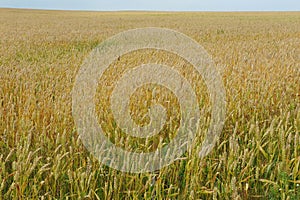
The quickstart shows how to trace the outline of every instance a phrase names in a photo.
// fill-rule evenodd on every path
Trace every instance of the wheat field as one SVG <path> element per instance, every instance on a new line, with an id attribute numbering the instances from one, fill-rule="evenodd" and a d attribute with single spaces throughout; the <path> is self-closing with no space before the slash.
<path id="1" fill-rule="evenodd" d="M 300 27 L 300 12 L 235 13 L 195 12 L 97 12 L 0 9 L 0 200 L 13 199 L 275 199 L 300 200 Z M 161 27 L 173 29 L 183 33 L 192 38 L 205 48 L 212 57 L 222 78 L 226 90 L 227 112 L 225 125 L 219 141 L 209 156 L 202 159 L 198 158 L 197 149 L 187 152 L 182 158 L 154 173 L 137 174 L 120 172 L 102 165 L 86 149 L 79 138 L 72 115 L 72 89 L 78 71 L 87 55 L 104 40 L 122 31 L 144 27 Z M 200 145 L 210 120 L 210 102 L 200 75 L 193 76 L 193 69 L 183 60 L 167 53 L 150 50 L 145 50 L 122 56 L 99 82 L 96 96 L 98 119 L 114 143 L 128 150 L 151 151 L 163 144 L 167 144 L 174 136 L 173 130 L 178 126 L 178 104 L 174 95 L 163 88 L 158 87 L 159 94 L 156 100 L 167 108 L 169 117 L 173 115 L 173 122 L 166 126 L 163 134 L 148 141 L 128 137 L 117 131 L 113 134 L 109 134 L 114 128 L 114 120 L 108 107 L 111 90 L 107 85 L 113 85 L 119 75 L 124 72 L 124 68 L 152 61 L 177 66 L 186 66 L 182 74 L 193 82 L 203 112 L 201 116 L 202 127 L 196 144 Z M 136 92 L 132 100 L 131 108 L 133 118 L 140 124 L 147 124 L 150 119 L 141 117 L 147 114 L 147 107 L 152 101 L 147 98 L 152 88 L 157 86 L 147 85 Z"/>

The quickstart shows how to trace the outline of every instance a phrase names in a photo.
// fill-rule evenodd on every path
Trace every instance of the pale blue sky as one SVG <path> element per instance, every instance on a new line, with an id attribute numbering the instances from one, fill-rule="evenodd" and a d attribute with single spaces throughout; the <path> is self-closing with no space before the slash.
<path id="1" fill-rule="evenodd" d="M 126 10 L 150 10 L 173 11 L 300 11 L 300 0 L 0 0 L 0 7 L 21 8 L 48 9 L 78 10 Z"/>

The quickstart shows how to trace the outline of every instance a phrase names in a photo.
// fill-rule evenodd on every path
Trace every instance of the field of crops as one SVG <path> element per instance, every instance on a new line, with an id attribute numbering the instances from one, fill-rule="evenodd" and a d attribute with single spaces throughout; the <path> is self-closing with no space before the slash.
<path id="1" fill-rule="evenodd" d="M 296 200 L 300 199 L 300 12 L 262 13 L 232 13 L 114 12 L 84 12 L 0 9 L 0 199 L 179 199 L 283 199 Z M 184 154 L 182 158 L 154 173 L 124 173 L 102 165 L 86 149 L 79 137 L 72 114 L 72 90 L 76 76 L 86 56 L 102 41 L 122 31 L 143 27 L 161 27 L 173 29 L 183 33 L 192 38 L 205 48 L 212 57 L 222 78 L 226 90 L 227 112 L 223 131 L 217 144 L 209 156 L 199 159 L 197 148 Z M 125 55 L 119 58 L 100 81 L 95 100 L 99 122 L 107 132 L 107 136 L 117 145 L 127 150 L 150 151 L 168 143 L 174 137 L 173 128 L 177 127 L 178 102 L 170 92 L 162 87 L 158 87 L 159 94 L 156 100 L 167 108 L 168 114 L 174 122 L 167 126 L 163 134 L 146 141 L 124 135 L 114 130 L 114 120 L 108 108 L 108 97 L 111 93 L 111 86 L 127 67 L 136 66 L 143 63 L 157 62 L 175 66 L 184 65 L 183 75 L 194 83 L 195 88 L 202 114 L 200 119 L 202 123 L 195 146 L 200 146 L 210 120 L 210 104 L 205 85 L 198 74 L 193 77 L 193 70 L 186 61 L 171 54 L 148 49 L 134 52 L 130 55 Z M 140 124 L 147 124 L 149 119 L 144 117 L 147 113 L 147 108 L 152 101 L 147 98 L 155 86 L 147 85 L 136 92 L 131 101 L 132 117 Z"/>

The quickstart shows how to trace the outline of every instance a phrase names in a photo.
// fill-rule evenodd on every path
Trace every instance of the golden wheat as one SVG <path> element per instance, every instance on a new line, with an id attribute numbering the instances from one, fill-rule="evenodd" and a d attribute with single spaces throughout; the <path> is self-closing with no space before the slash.
<path id="1" fill-rule="evenodd" d="M 300 56 L 300 12 L 280 13 L 198 13 L 122 12 L 74 12 L 0 9 L 0 164 L 0 199 L 153 199 L 300 199 Z M 84 147 L 78 137 L 72 116 L 72 106 L 71 91 L 77 74 L 82 62 L 92 49 L 107 38 L 121 31 L 139 27 L 166 27 L 182 32 L 199 42 L 212 56 L 223 78 L 227 95 L 227 110 L 226 123 L 218 144 L 209 156 L 201 160 L 197 156 L 197 148 L 185 154 L 184 158 L 156 173 L 138 174 L 122 173 L 101 165 Z M 195 76 L 188 63 L 169 54 L 148 50 L 123 56 L 105 75 L 98 88 L 97 107 L 98 118 L 108 132 L 113 129 L 113 121 L 106 98 L 111 92 L 105 85 L 114 84 L 117 75 L 124 72 L 123 66 L 131 66 L 154 60 L 174 66 L 186 66 L 182 74 L 195 83 L 199 103 L 203 108 L 201 133 L 205 133 L 209 121 L 210 105 L 201 77 Z M 164 105 L 168 110 L 168 115 L 174 115 L 174 126 L 166 127 L 163 141 L 154 137 L 146 141 L 128 137 L 119 132 L 109 135 L 110 139 L 123 148 L 150 151 L 158 147 L 160 142 L 167 143 L 172 139 L 172 131 L 176 126 L 177 101 L 172 94 L 162 88 L 157 88 L 159 92 L 157 103 L 172 102 Z M 143 124 L 149 122 L 144 117 L 148 104 L 149 90 L 155 86 L 148 85 L 140 89 L 132 98 L 133 105 L 131 110 L 138 123 Z M 200 134 L 197 144 L 201 143 L 203 134 Z"/>

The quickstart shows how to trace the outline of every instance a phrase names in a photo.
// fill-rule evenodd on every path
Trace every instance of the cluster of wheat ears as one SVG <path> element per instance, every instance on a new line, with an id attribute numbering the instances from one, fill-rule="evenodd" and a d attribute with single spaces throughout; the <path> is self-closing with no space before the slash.
<path id="1" fill-rule="evenodd" d="M 43 11 L 0 9 L 0 199 L 177 199 L 300 199 L 300 25 L 300 12 L 280 13 L 202 13 L 82 12 Z M 227 111 L 225 126 L 218 142 L 211 154 L 203 159 L 198 158 L 198 148 L 187 152 L 182 158 L 154 173 L 123 173 L 102 165 L 86 150 L 78 136 L 72 115 L 72 89 L 77 74 L 84 59 L 100 42 L 121 31 L 141 27 L 165 27 L 179 31 L 198 41 L 213 58 L 222 77 L 226 91 Z M 109 105 L 109 96 L 116 81 L 127 68 L 150 62 L 162 63 L 182 69 L 181 74 L 193 83 L 201 111 L 201 125 L 195 147 L 200 146 L 209 124 L 211 107 L 206 87 L 201 78 L 186 61 L 172 54 L 149 49 L 131 53 L 123 56 L 113 64 L 100 80 L 95 100 L 99 122 L 112 142 L 125 149 L 148 152 L 169 143 L 175 135 L 175 130 L 179 126 L 178 103 L 173 93 L 163 87 L 149 84 L 137 90 L 131 99 L 131 113 L 134 120 L 141 125 L 149 123 L 146 110 L 153 102 L 162 104 L 166 108 L 169 121 L 159 135 L 145 140 L 127 136 L 116 127 Z M 154 99 L 151 95 L 153 87 L 158 92 Z"/>

